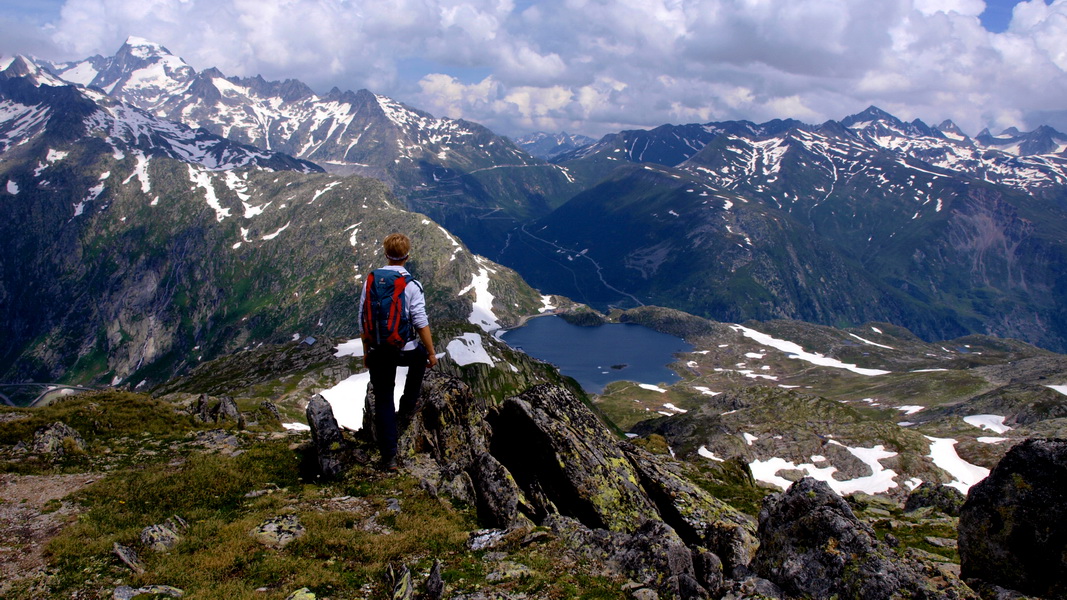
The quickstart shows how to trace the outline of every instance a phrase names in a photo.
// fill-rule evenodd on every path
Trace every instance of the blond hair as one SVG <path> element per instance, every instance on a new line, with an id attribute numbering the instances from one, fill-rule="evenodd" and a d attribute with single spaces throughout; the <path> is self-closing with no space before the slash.
<path id="1" fill-rule="evenodd" d="M 383 247 L 386 258 L 395 261 L 402 261 L 408 258 L 410 251 L 411 243 L 408 237 L 400 233 L 392 233 L 383 240 Z"/>

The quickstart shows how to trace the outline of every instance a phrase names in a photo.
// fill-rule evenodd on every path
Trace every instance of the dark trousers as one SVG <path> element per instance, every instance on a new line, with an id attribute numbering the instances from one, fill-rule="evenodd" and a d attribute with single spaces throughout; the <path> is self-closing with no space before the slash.
<path id="1" fill-rule="evenodd" d="M 421 384 L 427 364 L 428 352 L 421 344 L 411 351 L 400 351 L 390 348 L 381 348 L 370 351 L 365 358 L 365 362 L 370 372 L 370 379 L 374 394 L 375 425 L 379 447 L 383 457 L 387 459 L 396 455 L 398 434 L 397 429 L 397 416 L 394 404 L 394 389 L 397 366 L 405 366 L 409 368 L 400 402 L 400 419 L 405 422 L 413 415 L 421 390 Z"/>

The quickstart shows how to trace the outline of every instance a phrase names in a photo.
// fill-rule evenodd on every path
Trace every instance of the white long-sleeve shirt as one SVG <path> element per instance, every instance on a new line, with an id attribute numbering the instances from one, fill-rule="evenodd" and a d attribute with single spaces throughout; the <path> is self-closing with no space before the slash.
<path id="1" fill-rule="evenodd" d="M 425 297 L 421 283 L 413 279 L 405 288 L 404 293 L 406 301 L 407 316 L 415 331 L 429 325 L 425 307 Z M 359 303 L 359 323 L 362 328 L 364 304 L 366 300 L 367 286 L 365 281 L 361 291 Z M 399 265 L 386 265 L 383 269 L 396 271 L 402 275 L 411 275 L 404 267 Z M 419 342 L 418 336 L 414 339 L 408 342 L 401 348 L 405 351 L 415 349 Z"/>

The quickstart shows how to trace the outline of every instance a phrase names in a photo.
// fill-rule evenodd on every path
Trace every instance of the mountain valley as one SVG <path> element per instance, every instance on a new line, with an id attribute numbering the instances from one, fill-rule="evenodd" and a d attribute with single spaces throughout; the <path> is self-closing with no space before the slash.
<path id="1" fill-rule="evenodd" d="M 26 407 L 0 406 L 0 463 L 5 483 L 0 519 L 40 526 L 0 528 L 1 597 L 133 597 L 179 587 L 211 598 L 412 597 L 413 580 L 457 598 L 596 597 L 868 597 L 849 587 L 823 596 L 800 582 L 853 579 L 781 574 L 773 565 L 811 562 L 778 554 L 768 520 L 787 503 L 818 497 L 852 528 L 823 545 L 832 563 L 843 540 L 862 538 L 907 589 L 931 598 L 994 598 L 967 568 L 960 499 L 1019 448 L 1067 434 L 1067 137 L 1049 128 L 966 137 L 954 124 L 906 123 L 876 108 L 817 126 L 790 120 L 673 125 L 590 138 L 544 134 L 513 141 L 461 119 L 439 118 L 367 90 L 318 94 L 300 82 L 227 77 L 216 69 L 196 70 L 158 44 L 131 37 L 116 55 L 57 65 L 22 57 L 0 63 L 0 372 L 0 383 L 74 384 L 95 390 Z M 397 230 L 415 242 L 409 268 L 424 286 L 440 362 L 424 383 L 425 401 L 402 442 L 405 461 L 397 477 L 377 472 L 369 418 L 372 394 L 358 341 L 357 300 L 363 275 L 381 262 L 381 239 Z M 681 382 L 615 382 L 596 395 L 501 340 L 498 333 L 550 312 L 582 324 L 634 323 L 684 338 L 695 349 L 671 365 Z M 258 540 L 257 525 L 296 527 L 307 529 L 294 544 Z M 142 532 L 159 525 L 184 540 L 160 552 Z M 913 505 L 930 488 L 956 508 Z M 69 492 L 15 498 L 39 483 Z M 322 415 L 336 437 L 323 446 Z M 14 554 L 33 547 L 28 568 Z"/>

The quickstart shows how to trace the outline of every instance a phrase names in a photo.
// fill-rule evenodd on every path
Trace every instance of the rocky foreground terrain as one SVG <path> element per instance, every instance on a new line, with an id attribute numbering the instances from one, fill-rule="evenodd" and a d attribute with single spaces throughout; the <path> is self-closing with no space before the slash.
<path id="1" fill-rule="evenodd" d="M 292 344 L 280 347 L 272 360 L 278 375 L 258 374 L 227 388 L 209 375 L 211 364 L 156 397 L 112 390 L 79 395 L 36 409 L 3 408 L 0 449 L 4 485 L 0 489 L 0 598 L 640 598 L 1062 598 L 1067 591 L 1063 561 L 1067 499 L 1067 442 L 1055 439 L 1019 441 L 966 497 L 954 488 L 929 482 L 904 495 L 837 494 L 824 482 L 800 476 L 785 491 L 757 484 L 745 459 L 679 461 L 660 432 L 626 438 L 566 381 L 526 371 L 507 397 L 492 397 L 463 382 L 485 376 L 480 366 L 458 367 L 447 360 L 426 379 L 422 403 L 401 438 L 403 466 L 394 476 L 378 472 L 369 425 L 357 433 L 337 427 L 333 406 L 315 393 L 359 366 L 359 359 L 325 358 L 321 351 Z M 214 364 L 216 377 L 246 356 Z M 289 430 L 295 417 L 304 417 L 312 431 Z M 211 383 L 214 394 L 192 392 Z"/>

